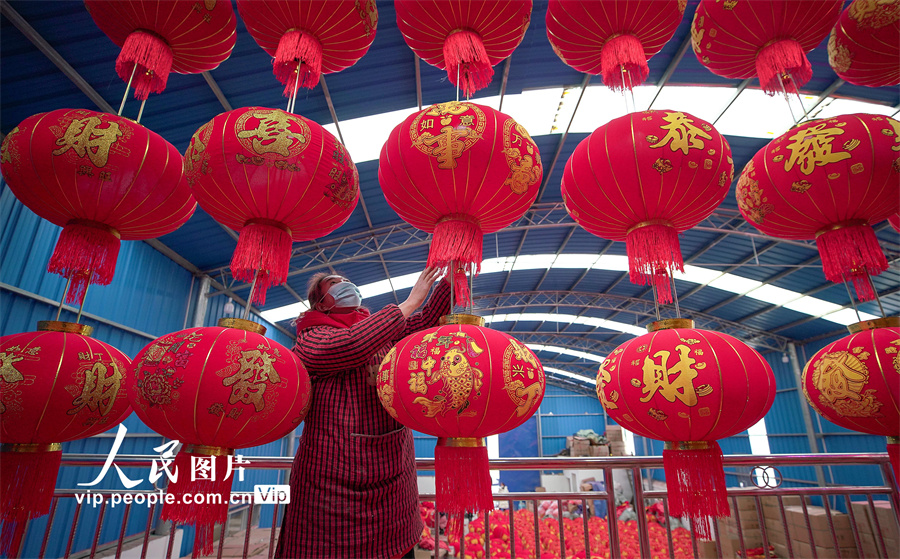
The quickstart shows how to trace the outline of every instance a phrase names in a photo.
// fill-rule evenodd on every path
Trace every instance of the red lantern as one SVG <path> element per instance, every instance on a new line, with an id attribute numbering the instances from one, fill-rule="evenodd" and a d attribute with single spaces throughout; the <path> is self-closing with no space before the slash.
<path id="1" fill-rule="evenodd" d="M 0 490 L 0 519 L 4 523 L 0 540 L 0 553 L 14 555 L 18 552 L 27 522 L 49 512 L 61 460 L 60 443 L 89 437 L 103 432 L 121 423 L 131 412 L 124 386 L 128 379 L 129 358 L 114 347 L 90 337 L 91 326 L 55 321 L 38 322 L 38 331 L 0 337 Z"/>
<path id="2" fill-rule="evenodd" d="M 900 57 L 900 2 L 895 0 L 890 2 L 877 2 L 869 0 L 855 0 L 842 14 L 830 34 L 828 45 L 829 64 L 840 78 L 855 85 L 878 87 L 900 84 L 900 66 L 896 62 Z"/>
<path id="3" fill-rule="evenodd" d="M 240 281 L 256 281 L 250 302 L 265 303 L 266 289 L 286 281 L 293 241 L 306 241 L 326 235 L 339 227 L 350 217 L 359 197 L 359 180 L 357 170 L 345 148 L 327 131 L 312 120 L 277 109 L 247 107 L 219 114 L 195 133 L 185 154 L 184 165 L 186 176 L 201 207 L 220 223 L 241 232 L 231 264 L 232 275 Z"/>
<path id="4" fill-rule="evenodd" d="M 889 317 L 849 325 L 850 335 L 831 343 L 817 352 L 806 365 L 803 372 L 803 391 L 811 406 L 823 417 L 835 424 L 848 429 L 888 437 L 888 449 L 896 478 L 900 479 L 900 375 L 900 317 Z"/>
<path id="5" fill-rule="evenodd" d="M 888 221 L 891 226 L 900 234 L 900 213 L 898 213 L 888 217 Z"/>
<path id="6" fill-rule="evenodd" d="M 72 282 L 67 301 L 80 301 L 89 282 L 107 286 L 113 277 L 121 239 L 136 240 L 154 238 L 174 231 L 190 218 L 196 206 L 187 183 L 183 181 L 180 155 L 176 148 L 154 132 L 126 118 L 82 109 L 61 109 L 28 117 L 8 134 L 0 147 L 0 169 L 16 197 L 39 216 L 63 228 L 48 267 L 48 271 L 68 277 Z"/>
<path id="7" fill-rule="evenodd" d="M 703 539 L 712 539 L 713 517 L 729 517 L 721 450 L 716 440 L 735 435 L 757 423 L 773 404 L 776 387 L 772 369 L 759 353 L 737 339 L 725 334 L 693 328 L 693 321 L 685 319 L 671 319 L 652 323 L 648 328 L 649 333 L 622 344 L 609 355 L 597 373 L 597 394 L 606 412 L 622 427 L 644 437 L 667 441 L 663 454 L 670 513 L 673 517 L 690 516 L 696 534 Z"/>
<path id="8" fill-rule="evenodd" d="M 759 151 L 745 167 L 736 187 L 737 202 L 742 215 L 763 233 L 785 239 L 816 239 L 825 275 L 829 281 L 839 282 L 852 278 L 860 301 L 873 299 L 875 295 L 868 276 L 879 274 L 887 268 L 887 262 L 871 226 L 897 213 L 900 194 L 900 122 L 885 116 L 855 114 L 808 122 L 793 129 L 772 141 Z"/>
<path id="9" fill-rule="evenodd" d="M 521 42 L 530 23 L 532 0 L 394 0 L 398 27 L 410 48 L 427 63 L 446 71 L 450 82 L 460 88 L 467 97 L 488 85 L 493 77 L 493 66 L 509 56 Z"/>
<path id="10" fill-rule="evenodd" d="M 306 415 L 310 403 L 311 385 L 307 372 L 297 357 L 290 350 L 263 336 L 266 327 L 246 320 L 221 319 L 218 327 L 192 328 L 168 334 L 150 343 L 135 357 L 128 387 L 128 394 L 136 413 L 144 423 L 165 437 L 181 441 L 185 445 L 175 457 L 173 471 L 177 472 L 177 480 L 170 482 L 167 491 L 175 496 L 175 504 L 164 506 L 161 519 L 197 526 L 197 546 L 202 554 L 211 554 L 213 526 L 226 522 L 232 479 L 225 476 L 233 467 L 234 449 L 262 445 L 281 438 L 296 428 Z M 182 496 L 190 493 L 217 494 L 223 496 L 218 504 L 182 504 Z M 193 479 L 197 464 L 208 466 L 211 479 Z"/>
<path id="11" fill-rule="evenodd" d="M 721 203 L 728 191 L 733 175 L 731 151 L 727 141 L 707 122 L 682 112 L 653 110 L 630 114 L 613 120 L 599 128 L 579 144 L 566 164 L 561 187 L 564 202 L 570 216 L 590 233 L 610 240 L 626 242 L 631 282 L 643 285 L 651 283 L 657 288 L 657 299 L 663 303 L 672 302 L 670 279 L 675 269 L 684 272 L 683 263 L 677 235 L 701 222 Z"/>
<path id="12" fill-rule="evenodd" d="M 460 533 L 464 512 L 488 511 L 493 508 L 487 453 L 483 437 L 511 430 L 528 420 L 541 404 L 545 388 L 543 367 L 531 350 L 511 336 L 484 327 L 482 318 L 469 315 L 449 315 L 450 324 L 420 331 L 401 340 L 384 358 L 377 379 L 377 389 L 382 405 L 393 418 L 411 428 L 438 437 L 435 455 L 437 510 L 450 514 L 451 532 Z"/>
<path id="13" fill-rule="evenodd" d="M 375 0 L 320 2 L 277 0 L 262 2 L 254 0 L 237 0 L 238 11 L 250 34 L 263 50 L 273 57 L 273 71 L 277 79 L 285 85 L 284 95 L 290 98 L 298 86 L 312 89 L 318 82 L 321 74 L 338 72 L 353 65 L 366 54 L 375 38 L 378 16 Z"/>
<path id="14" fill-rule="evenodd" d="M 150 92 L 159 93 L 165 89 L 169 73 L 194 74 L 215 69 L 230 56 L 236 40 L 236 20 L 230 1 L 205 0 L 201 2 L 194 0 L 85 0 L 85 6 L 96 24 L 121 50 L 116 62 L 116 72 L 123 81 L 135 87 L 135 98 L 146 100 Z"/>
<path id="15" fill-rule="evenodd" d="M 537 196 L 542 175 L 542 165 L 538 149 L 526 130 L 510 117 L 489 107 L 467 102 L 449 102 L 436 105 L 410 115 L 392 131 L 381 152 L 378 177 L 388 203 L 404 220 L 419 229 L 434 233 L 427 266 L 448 267 L 452 261 L 473 275 L 481 268 L 483 234 L 498 231 L 523 215 Z M 464 304 L 470 300 L 464 274 L 456 274 L 454 278 L 457 300 Z"/>
<path id="16" fill-rule="evenodd" d="M 647 61 L 660 51 L 675 32 L 681 21 L 686 4 L 685 0 L 643 0 L 624 2 L 585 2 L 573 0 L 550 0 L 546 17 L 547 34 L 554 51 L 565 63 L 578 71 L 594 75 L 602 74 L 604 84 L 615 90 L 630 90 L 644 82 L 649 72 Z"/>
<path id="17" fill-rule="evenodd" d="M 819 0 L 812 2 L 804 0 L 701 0 L 695 13 L 691 28 L 692 46 L 700 62 L 716 75 L 733 79 L 745 79 L 758 76 L 761 88 L 771 95 L 779 92 L 794 93 L 811 79 L 813 72 L 806 54 L 821 43 L 840 16 L 843 0 Z"/>

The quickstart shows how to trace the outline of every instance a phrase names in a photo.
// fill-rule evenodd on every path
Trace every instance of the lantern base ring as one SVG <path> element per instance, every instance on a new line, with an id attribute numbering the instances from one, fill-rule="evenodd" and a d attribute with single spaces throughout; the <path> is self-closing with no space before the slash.
<path id="1" fill-rule="evenodd" d="M 267 328 L 261 324 L 249 320 L 230 317 L 218 319 L 217 326 L 225 328 L 232 328 L 262 335 L 264 335 L 267 330 Z"/>
<path id="2" fill-rule="evenodd" d="M 0 445 L 0 452 L 32 453 L 61 451 L 61 443 L 7 443 Z"/>
<path id="3" fill-rule="evenodd" d="M 897 437 L 890 436 L 886 437 L 887 440 L 887 444 L 900 444 L 900 437 Z"/>
<path id="4" fill-rule="evenodd" d="M 706 450 L 710 449 L 710 443 L 707 441 L 666 441 L 664 447 L 665 450 Z"/>
<path id="5" fill-rule="evenodd" d="M 438 439 L 437 446 L 476 448 L 485 446 L 485 439 L 482 437 L 439 437 Z"/>
<path id="6" fill-rule="evenodd" d="M 62 321 L 38 321 L 37 326 L 37 331 L 57 332 L 77 334 L 89 337 L 93 331 L 93 327 L 87 325 Z"/>
<path id="7" fill-rule="evenodd" d="M 449 325 L 473 325 L 483 327 L 485 323 L 484 318 L 480 316 L 462 313 L 455 313 L 442 316 L 439 321 L 440 326 Z"/>
<path id="8" fill-rule="evenodd" d="M 676 318 L 672 319 L 667 319 L 651 322 L 647 327 L 648 332 L 652 333 L 660 330 L 675 329 L 679 328 L 684 329 L 694 328 L 694 322 L 692 319 L 680 318 Z"/>
<path id="9" fill-rule="evenodd" d="M 635 230 L 650 226 L 656 225 L 660 225 L 668 227 L 675 228 L 671 221 L 663 219 L 651 219 L 636 224 L 627 229 L 625 234 L 626 236 Z"/>
<path id="10" fill-rule="evenodd" d="M 850 333 L 854 334 L 865 331 L 873 330 L 878 328 L 893 327 L 900 327 L 900 317 L 894 316 L 888 316 L 890 317 L 879 318 L 860 322 L 848 325 L 847 327 Z"/>
<path id="11" fill-rule="evenodd" d="M 187 444 L 180 450 L 189 454 L 212 456 L 225 456 L 234 455 L 235 450 L 230 448 L 202 445 Z"/>

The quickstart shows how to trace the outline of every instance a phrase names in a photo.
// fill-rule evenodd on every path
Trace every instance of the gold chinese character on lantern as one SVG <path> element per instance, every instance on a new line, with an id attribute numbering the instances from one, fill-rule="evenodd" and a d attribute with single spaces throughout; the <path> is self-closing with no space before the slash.
<path id="1" fill-rule="evenodd" d="M 461 156 L 466 147 L 464 140 L 469 139 L 481 139 L 481 135 L 469 128 L 462 127 L 458 128 L 446 125 L 437 136 L 426 132 L 416 140 L 416 144 L 431 147 L 430 154 L 438 159 L 438 169 L 453 169 L 457 167 L 457 158 Z"/>
<path id="2" fill-rule="evenodd" d="M 658 391 L 668 402 L 673 402 L 677 399 L 688 406 L 695 406 L 698 400 L 697 395 L 693 382 L 698 375 L 697 370 L 692 367 L 697 361 L 689 356 L 690 348 L 686 345 L 678 344 L 675 349 L 678 354 L 678 361 L 671 367 L 667 366 L 672 352 L 665 350 L 657 351 L 652 358 L 646 355 L 643 366 L 643 381 L 641 402 L 648 402 Z M 659 364 L 654 359 L 660 359 Z"/>
<path id="3" fill-rule="evenodd" d="M 232 387 L 232 392 L 228 400 L 228 404 L 235 404 L 239 402 L 245 404 L 252 404 L 257 412 L 261 411 L 265 406 L 263 399 L 268 383 L 279 384 L 281 380 L 273 365 L 277 357 L 263 351 L 264 347 L 260 345 L 257 349 L 246 351 L 241 351 L 238 360 L 238 370 L 230 376 L 223 379 L 223 386 Z"/>
<path id="4" fill-rule="evenodd" d="M 103 167 L 107 164 L 110 150 L 113 145 L 123 133 L 116 122 L 107 122 L 105 129 L 99 126 L 105 123 L 98 117 L 93 116 L 81 119 L 76 119 L 71 122 L 63 135 L 56 140 L 56 145 L 62 146 L 58 149 L 53 151 L 52 155 L 61 155 L 72 149 L 80 157 L 87 157 L 97 167 Z"/>
<path id="5" fill-rule="evenodd" d="M 689 149 L 704 149 L 704 144 L 701 138 L 706 139 L 712 139 L 712 137 L 702 129 L 692 124 L 694 121 L 682 112 L 667 112 L 663 120 L 668 123 L 660 127 L 667 131 L 666 135 L 657 143 L 650 146 L 652 148 L 659 148 L 671 143 L 670 147 L 673 152 L 680 150 L 687 156 Z"/>
<path id="6" fill-rule="evenodd" d="M 832 141 L 835 136 L 844 134 L 844 130 L 838 127 L 826 128 L 828 123 L 822 123 L 817 125 L 800 130 L 790 137 L 791 143 L 787 146 L 791 151 L 790 157 L 785 165 L 785 172 L 790 171 L 795 165 L 799 164 L 801 172 L 806 175 L 810 175 L 816 167 L 843 160 L 852 157 L 848 152 L 832 152 Z"/>
<path id="7" fill-rule="evenodd" d="M 84 383 L 81 394 L 72 401 L 73 408 L 67 411 L 67 415 L 74 415 L 80 412 L 85 407 L 92 412 L 99 412 L 101 416 L 107 415 L 114 404 L 122 382 L 123 376 L 115 361 L 110 361 L 109 366 L 97 360 L 89 370 L 85 371 Z"/>
<path id="8" fill-rule="evenodd" d="M 274 153 L 289 158 L 297 145 L 305 147 L 309 139 L 304 133 L 291 131 L 291 126 L 296 123 L 302 130 L 304 128 L 302 123 L 283 111 L 276 109 L 274 110 L 264 110 L 247 113 L 240 118 L 237 125 L 240 129 L 246 120 L 245 116 L 250 116 L 259 120 L 256 128 L 249 130 L 239 130 L 236 135 L 240 139 L 252 139 L 252 150 L 259 154 Z"/>

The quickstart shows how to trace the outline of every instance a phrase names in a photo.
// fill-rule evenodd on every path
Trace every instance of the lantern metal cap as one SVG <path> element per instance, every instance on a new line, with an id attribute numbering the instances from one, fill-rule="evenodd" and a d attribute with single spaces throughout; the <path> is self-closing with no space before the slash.
<path id="1" fill-rule="evenodd" d="M 228 317 L 219 319 L 217 323 L 219 327 L 238 329 L 257 334 L 264 335 L 267 330 L 267 328 L 261 324 L 248 320 L 237 318 Z"/>
<path id="2" fill-rule="evenodd" d="M 664 445 L 664 450 L 706 450 L 710 448 L 710 443 L 707 441 L 666 441 Z"/>
<path id="3" fill-rule="evenodd" d="M 61 443 L 7 443 L 0 445 L 0 452 L 9 453 L 28 453 L 51 452 L 61 451 Z"/>
<path id="4" fill-rule="evenodd" d="M 474 325 L 483 327 L 485 323 L 484 318 L 480 316 L 462 313 L 455 313 L 442 316 L 439 321 L 440 326 L 455 324 L 462 325 Z"/>
<path id="5" fill-rule="evenodd" d="M 234 449 L 223 447 L 203 445 L 185 444 L 181 450 L 186 453 L 190 454 L 212 456 L 223 456 L 234 455 Z"/>
<path id="6" fill-rule="evenodd" d="M 38 321 L 37 326 L 38 331 L 58 332 L 78 334 L 88 337 L 92 334 L 93 330 L 92 326 L 82 324 L 60 321 Z"/>
<path id="7" fill-rule="evenodd" d="M 466 447 L 470 448 L 485 447 L 485 439 L 481 437 L 439 437 L 438 439 L 437 446 L 456 447 Z"/>
<path id="8" fill-rule="evenodd" d="M 896 437 L 888 436 L 886 437 L 887 441 L 887 444 L 900 444 L 900 437 Z"/>
<path id="9" fill-rule="evenodd" d="M 886 317 L 863 321 L 848 325 L 848 329 L 851 334 L 855 334 L 865 331 L 888 327 L 900 327 L 900 317 L 896 316 L 889 317 Z"/>
<path id="10" fill-rule="evenodd" d="M 652 322 L 647 326 L 647 329 L 650 333 L 662 330 L 681 328 L 694 328 L 694 322 L 692 319 L 680 318 L 674 318 L 670 319 L 665 319 Z"/>

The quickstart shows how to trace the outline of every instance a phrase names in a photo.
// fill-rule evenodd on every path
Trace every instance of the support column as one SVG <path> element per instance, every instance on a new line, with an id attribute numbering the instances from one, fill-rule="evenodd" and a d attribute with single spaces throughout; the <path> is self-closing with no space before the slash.
<path id="1" fill-rule="evenodd" d="M 815 453 L 820 453 L 816 441 L 816 434 L 813 426 L 810 408 L 803 391 L 802 386 L 802 372 L 799 361 L 795 343 L 788 343 L 788 350 L 795 381 L 797 388 L 796 392 L 799 400 L 799 405 L 803 419 L 810 452 Z M 826 487 L 824 472 L 821 466 L 815 466 L 816 480 L 820 487 Z"/>
<path id="2" fill-rule="evenodd" d="M 207 275 L 203 275 L 200 281 L 197 294 L 197 300 L 194 312 L 192 327 L 204 327 L 208 306 L 208 301 L 211 278 Z"/>

